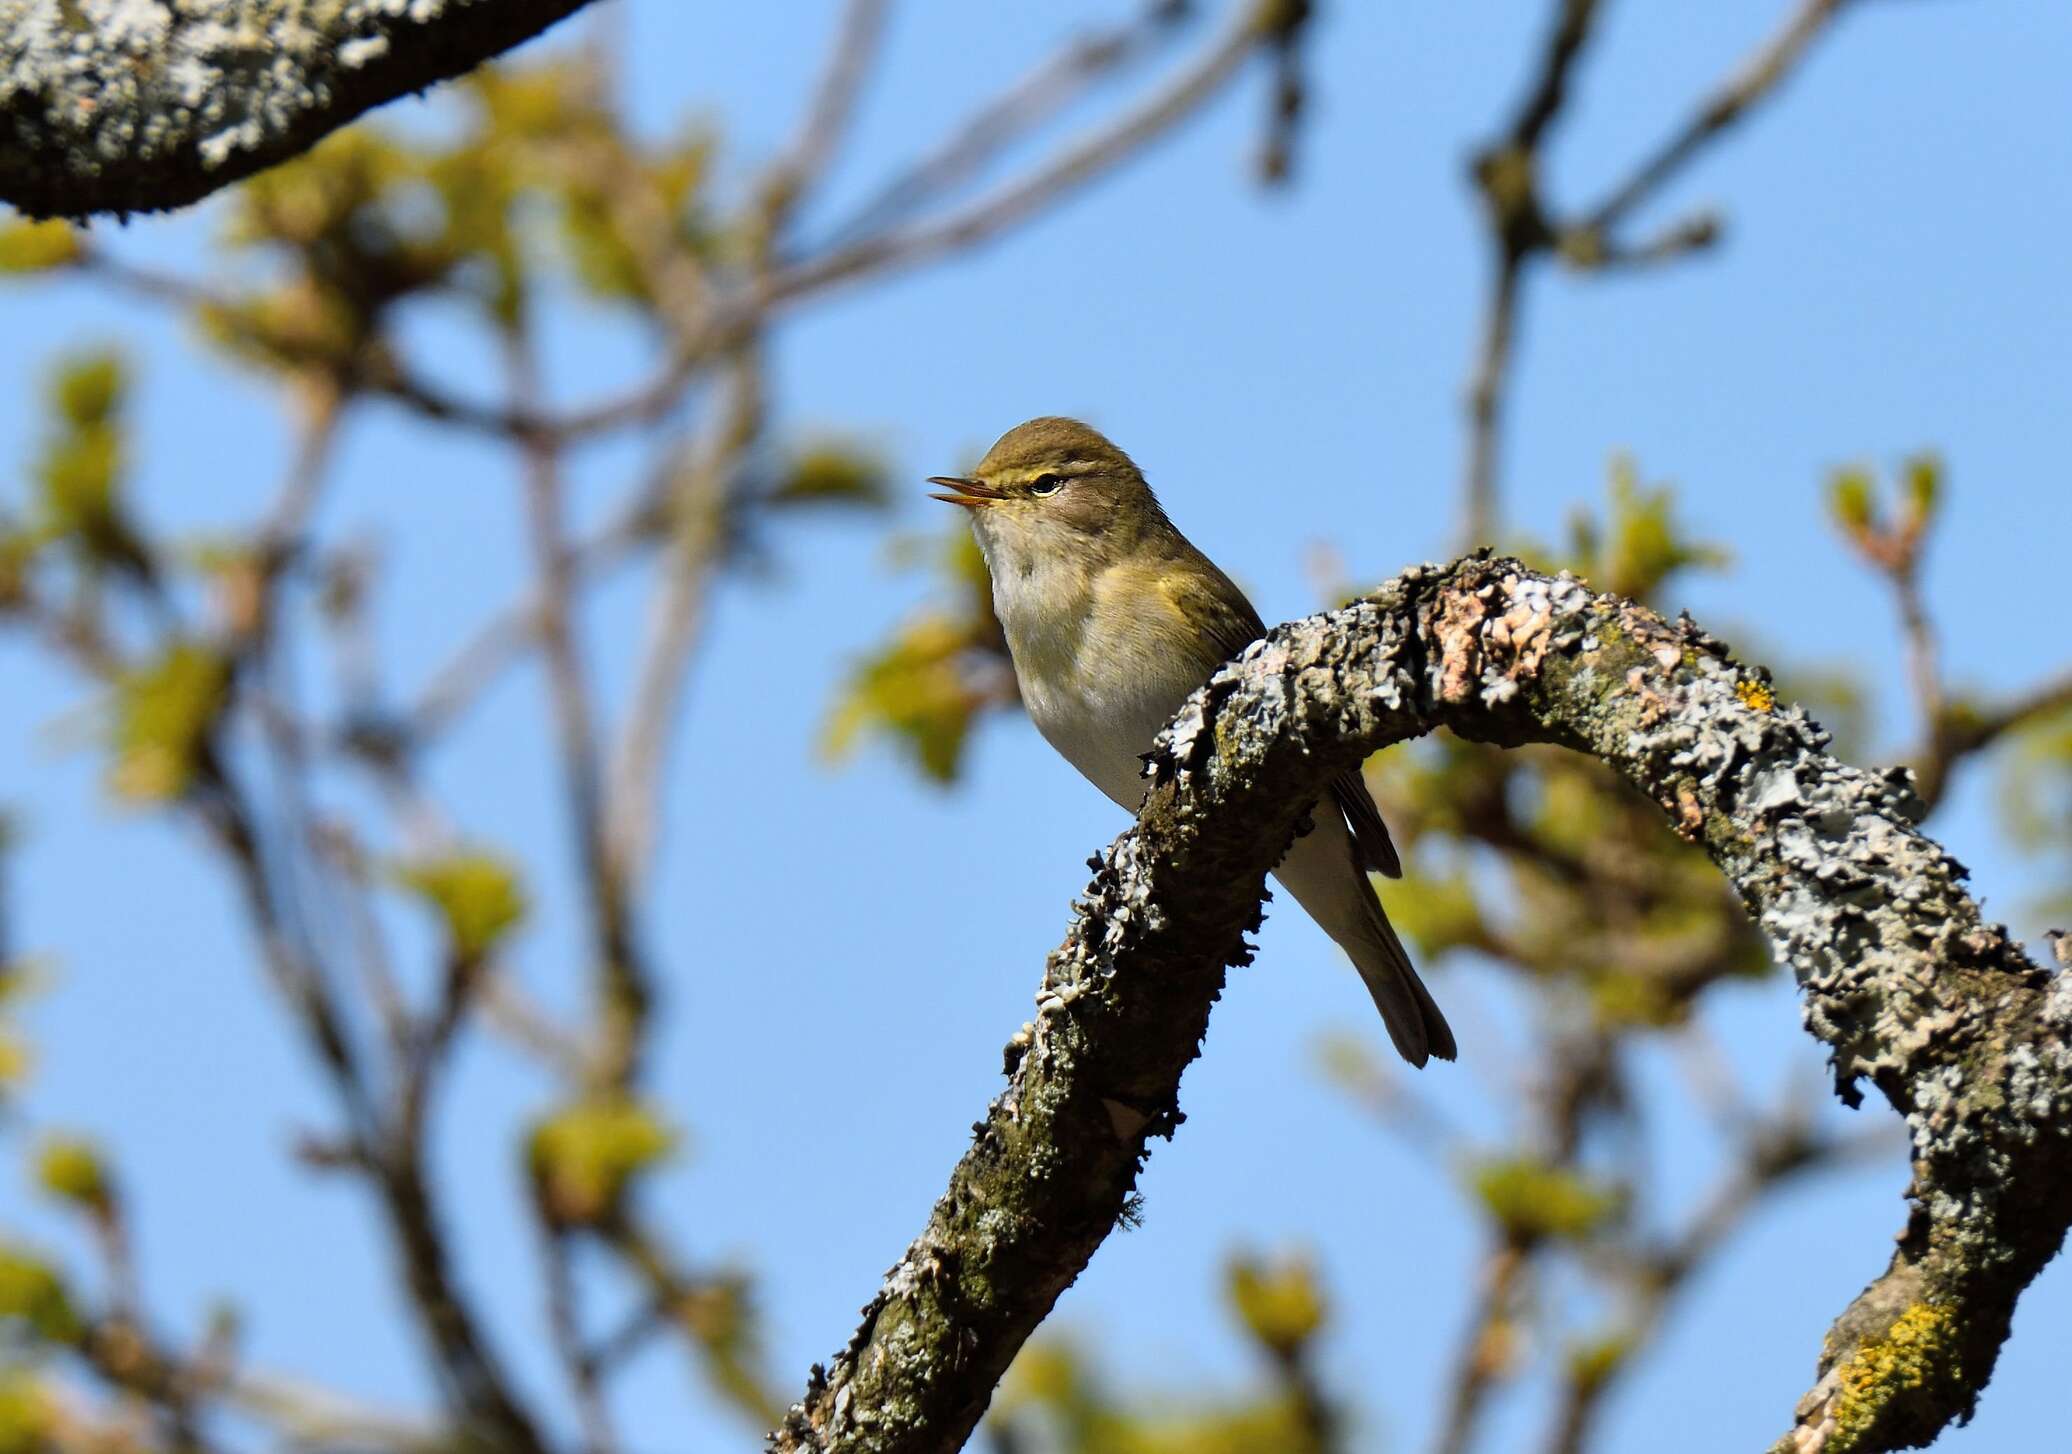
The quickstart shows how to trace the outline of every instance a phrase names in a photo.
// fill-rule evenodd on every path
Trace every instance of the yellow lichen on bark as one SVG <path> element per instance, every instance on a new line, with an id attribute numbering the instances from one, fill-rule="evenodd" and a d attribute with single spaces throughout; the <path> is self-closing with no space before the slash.
<path id="1" fill-rule="evenodd" d="M 1863 1343 L 1837 1372 L 1838 1391 L 1833 1411 L 1834 1431 L 1826 1446 L 1827 1454 L 1844 1454 L 1879 1423 L 1882 1415 L 1895 1399 L 1921 1388 L 1932 1379 L 1954 1381 L 1961 1371 L 1947 1363 L 1952 1354 L 1953 1317 L 1950 1309 L 1923 1301 L 1912 1304 L 1896 1319 L 1882 1338 Z"/>

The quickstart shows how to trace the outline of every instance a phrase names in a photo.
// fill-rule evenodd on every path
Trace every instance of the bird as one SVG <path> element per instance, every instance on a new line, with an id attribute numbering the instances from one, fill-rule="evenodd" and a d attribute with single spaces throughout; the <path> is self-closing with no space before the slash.
<path id="1" fill-rule="evenodd" d="M 1135 461 L 1100 432 L 1076 419 L 1045 415 L 1002 434 L 970 474 L 929 477 L 943 491 L 931 497 L 966 509 L 990 576 L 994 609 L 1004 631 L 1021 697 L 1041 737 L 1099 790 L 1133 815 L 1145 796 L 1142 758 L 1187 697 L 1221 665 L 1266 633 L 1260 616 L 1236 585 L 1174 527 Z M 1366 874 L 1401 875 L 1400 857 L 1357 767 L 1339 775 L 1309 812 L 1310 830 L 1298 836 L 1273 872 L 1277 881 L 1351 958 L 1383 1019 L 1394 1048 L 1413 1066 L 1457 1057 L 1455 1036 L 1413 967 Z"/>

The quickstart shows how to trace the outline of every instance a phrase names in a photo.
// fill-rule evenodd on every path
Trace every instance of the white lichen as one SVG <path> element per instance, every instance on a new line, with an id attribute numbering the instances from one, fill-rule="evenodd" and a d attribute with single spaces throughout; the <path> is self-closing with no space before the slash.
<path id="1" fill-rule="evenodd" d="M 219 172 L 243 154 L 282 155 L 294 139 L 321 133 L 340 96 L 339 81 L 385 63 L 400 71 L 423 55 L 425 31 L 464 24 L 469 12 L 495 9 L 489 0 L 42 0 L 0 0 L 0 181 L 4 197 L 31 195 L 33 184 L 55 192 L 70 183 L 89 196 L 110 175 L 147 179 L 153 168 Z M 566 7 L 537 6 L 541 25 Z"/>

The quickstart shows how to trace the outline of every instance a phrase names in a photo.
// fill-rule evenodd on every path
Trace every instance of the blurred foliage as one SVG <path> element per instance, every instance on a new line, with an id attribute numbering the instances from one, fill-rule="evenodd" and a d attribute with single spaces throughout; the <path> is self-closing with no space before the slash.
<path id="1" fill-rule="evenodd" d="M 527 909 L 526 895 L 516 870 L 504 860 L 485 850 L 466 850 L 398 867 L 395 876 L 399 884 L 416 895 L 438 915 L 453 954 L 463 960 L 477 960 L 488 954 L 523 919 Z"/>
<path id="2" fill-rule="evenodd" d="M 24 960 L 0 958 L 0 1110 L 6 1109 L 11 1094 L 28 1074 L 33 1064 L 32 1049 L 16 1022 L 16 1012 L 32 985 L 32 967 Z M 0 865 L 4 865 L 8 844 L 7 820 L 0 815 Z M 0 946 L 0 955 L 7 952 L 5 946 Z"/>
<path id="3" fill-rule="evenodd" d="M 20 218 L 11 218 L 0 223 L 0 274 L 21 274 L 38 272 L 72 263 L 79 255 L 78 239 L 72 225 L 60 220 L 33 221 Z"/>
<path id="4" fill-rule="evenodd" d="M 208 336 L 236 356 L 274 368 L 384 377 L 391 361 L 385 330 L 394 306 L 417 294 L 441 293 L 467 301 L 496 329 L 512 329 L 551 273 L 558 270 L 593 300 L 645 309 L 655 305 L 650 258 L 680 243 L 701 254 L 719 245 L 699 219 L 699 192 L 709 173 L 712 140 L 701 132 L 643 145 L 625 131 L 600 92 L 595 71 L 575 56 L 518 67 L 484 68 L 457 87 L 466 104 L 457 135 L 438 145 L 417 144 L 381 127 L 364 125 L 335 133 L 306 156 L 257 176 L 236 190 L 223 240 L 230 249 L 268 252 L 285 264 L 277 280 L 209 303 L 201 312 Z"/>
<path id="5" fill-rule="evenodd" d="M 1898 466 L 1889 501 L 1870 467 L 1855 464 L 1832 470 L 1827 484 L 1830 513 L 1850 545 L 1872 565 L 1890 571 L 1911 571 L 1944 498 L 1944 467 L 1938 454 L 1924 451 L 1908 456 Z"/>
<path id="6" fill-rule="evenodd" d="M 1999 792 L 2010 833 L 2018 847 L 2040 858 L 2056 862 L 2055 882 L 2072 885 L 2072 707 L 2065 707 L 2045 716 L 2017 732 L 2012 750 L 2004 756 Z M 2043 894 L 2032 908 L 2045 921 L 2072 926 L 2072 886 Z"/>
<path id="7" fill-rule="evenodd" d="M 1470 1185 L 1488 1213 L 1513 1241 L 1525 1246 L 1546 1239 L 1581 1239 L 1601 1226 L 1621 1205 L 1619 1192 L 1596 1185 L 1572 1169 L 1521 1158 L 1485 1161 L 1470 1170 Z"/>
<path id="8" fill-rule="evenodd" d="M 1249 1255 L 1234 1256 L 1226 1267 L 1226 1290 L 1231 1305 L 1254 1340 L 1280 1358 L 1299 1352 L 1325 1326 L 1327 1307 L 1315 1269 L 1307 1259 L 1298 1257 L 1271 1262 Z"/>
<path id="9" fill-rule="evenodd" d="M 53 1136 L 47 1138 L 38 1150 L 35 1166 L 36 1179 L 43 1191 L 92 1215 L 106 1217 L 114 1208 L 114 1191 L 111 1175 L 99 1151 L 90 1141 L 74 1136 Z"/>
<path id="10" fill-rule="evenodd" d="M 661 1162 L 676 1147 L 678 1139 L 649 1108 L 624 1096 L 602 1096 L 562 1107 L 537 1122 L 527 1141 L 527 1164 L 537 1203 L 550 1225 L 561 1227 L 591 1226 L 606 1221 L 618 1211 L 635 1176 Z"/>
<path id="11" fill-rule="evenodd" d="M 60 1274 L 33 1253 L 18 1246 L 0 1243 L 0 1331 L 24 1331 L 47 1343 L 70 1344 L 81 1336 L 83 1326 L 72 1298 Z"/>
<path id="12" fill-rule="evenodd" d="M 993 612 L 989 579 L 975 541 L 961 524 L 925 562 L 948 604 L 925 610 L 898 628 L 890 642 L 860 662 L 838 695 L 822 740 L 832 757 L 846 756 L 865 734 L 891 735 L 928 779 L 946 785 L 957 778 L 971 729 L 985 708 L 1017 701 L 1001 628 Z"/>
<path id="13" fill-rule="evenodd" d="M 763 1377 L 761 1328 L 750 1281 L 745 1275 L 736 1273 L 713 1276 L 679 1296 L 673 1309 L 674 1316 L 704 1355 L 704 1373 L 727 1399 L 764 1428 L 774 1427 L 782 1418 L 786 1403 L 767 1387 Z"/>
<path id="14" fill-rule="evenodd" d="M 993 1449 L 1001 1454 L 1323 1454 L 1337 1447 L 1337 1412 L 1323 1403 L 1310 1364 L 1326 1320 L 1326 1302 L 1316 1271 L 1304 1257 L 1269 1260 L 1239 1253 L 1226 1265 L 1225 1290 L 1231 1312 L 1261 1353 L 1272 1381 L 1254 1396 L 1233 1398 L 1194 1391 L 1124 1397 L 1115 1393 L 1096 1362 L 1068 1341 L 1053 1339 L 1029 1344 L 1011 1367 L 994 1400 L 985 1428 Z"/>
<path id="15" fill-rule="evenodd" d="M 42 1381 L 25 1369 L 0 1368 L 0 1454 L 44 1454 L 55 1447 L 56 1413 L 53 1402 Z"/>
<path id="16" fill-rule="evenodd" d="M 225 706 L 230 682 L 229 666 L 215 651 L 193 642 L 177 641 L 152 662 L 119 673 L 112 692 L 111 761 L 107 784 L 117 796 L 142 803 L 174 799 L 188 790 L 198 773 L 210 733 Z"/>
<path id="17" fill-rule="evenodd" d="M 765 499 L 772 505 L 849 505 L 876 509 L 888 504 L 888 471 L 884 461 L 872 451 L 852 441 L 828 437 L 809 440 L 787 454 Z"/>
<path id="18" fill-rule="evenodd" d="M 51 427 L 32 472 L 38 491 L 33 540 L 36 544 L 63 543 L 92 571 L 109 565 L 147 576 L 150 569 L 138 529 L 129 516 L 122 492 L 126 459 L 122 414 L 127 382 L 123 361 L 112 351 L 98 351 L 59 358 L 53 366 L 47 393 Z"/>
<path id="19" fill-rule="evenodd" d="M 1618 456 L 1612 463 L 1608 507 L 1602 519 L 1581 509 L 1572 516 L 1567 550 L 1553 568 L 1567 568 L 1599 590 L 1641 601 L 1651 600 L 1674 575 L 1688 569 L 1722 569 L 1731 561 L 1728 552 L 1716 545 L 1690 540 L 1675 517 L 1673 487 L 1666 484 L 1650 487 L 1640 485 L 1637 466 L 1628 456 Z"/>

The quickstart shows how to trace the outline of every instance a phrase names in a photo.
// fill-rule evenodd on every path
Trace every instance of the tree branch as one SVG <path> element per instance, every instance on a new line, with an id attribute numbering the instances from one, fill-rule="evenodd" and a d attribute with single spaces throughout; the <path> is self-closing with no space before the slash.
<path id="1" fill-rule="evenodd" d="M 310 148 L 318 139 L 378 105 L 467 71 L 581 9 L 589 0 L 345 0 L 325 5 L 260 5 L 251 0 L 186 0 L 176 5 L 123 5 L 106 0 L 0 0 L 0 198 L 32 216 L 118 214 L 176 208 Z"/>
<path id="2" fill-rule="evenodd" d="M 1825 755 L 1826 735 L 1698 629 L 1509 561 L 1473 559 L 1443 570 L 1416 568 L 1351 607 L 1278 628 L 1190 698 L 1154 749 L 1151 790 L 1137 824 L 1102 855 L 1064 943 L 1048 960 L 1038 1023 L 1008 1047 L 1009 1077 L 921 1234 L 890 1273 L 831 1369 L 818 1368 L 773 1441 L 777 1450 L 956 1450 L 977 1421 L 1002 1370 L 1125 1211 L 1150 1138 L 1178 1126 L 1178 1079 L 1196 1052 L 1226 966 L 1246 963 L 1264 877 L 1322 783 L 1377 750 L 1443 725 L 1474 741 L 1563 745 L 1603 760 L 1703 846 L 1740 894 L 1805 989 L 1807 1027 L 1829 1047 L 1838 1092 L 1853 1105 L 1867 1076 L 1909 1120 L 1914 1168 L 1909 1221 L 1890 1264 L 1834 1325 L 1796 1432 L 1778 1447 L 1800 1452 L 1904 1448 L 1968 1414 L 1990 1373 L 2018 1295 L 2058 1247 L 2072 1210 L 2072 984 L 2038 970 L 1961 889 L 1963 870 L 1913 827 L 1919 807 L 1902 774 L 1863 773 Z"/>

